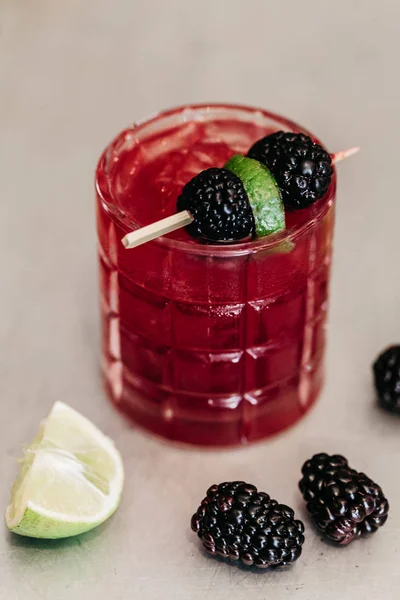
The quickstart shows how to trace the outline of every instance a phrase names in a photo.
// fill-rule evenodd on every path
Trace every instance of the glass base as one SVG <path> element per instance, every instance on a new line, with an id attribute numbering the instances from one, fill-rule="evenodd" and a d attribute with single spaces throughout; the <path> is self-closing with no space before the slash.
<path id="1" fill-rule="evenodd" d="M 292 426 L 308 412 L 319 397 L 324 381 L 324 362 L 322 358 L 314 372 L 290 382 L 282 389 L 271 390 L 269 398 L 260 396 L 257 403 L 254 398 L 232 398 L 231 405 L 223 409 L 220 404 L 216 409 L 215 417 L 209 409 L 206 415 L 194 407 L 189 411 L 181 410 L 179 399 L 171 396 L 165 391 L 164 397 L 155 398 L 153 389 L 145 389 L 150 383 L 143 381 L 133 381 L 131 375 L 124 373 L 121 363 L 110 361 L 103 362 L 103 379 L 108 396 L 116 408 L 141 428 L 155 435 L 174 442 L 196 446 L 219 447 L 237 447 L 257 442 L 272 436 Z"/>

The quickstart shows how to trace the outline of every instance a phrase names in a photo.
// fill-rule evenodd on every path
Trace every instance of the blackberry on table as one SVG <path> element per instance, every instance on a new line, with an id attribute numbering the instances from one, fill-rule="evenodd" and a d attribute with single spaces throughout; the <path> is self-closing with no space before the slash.
<path id="1" fill-rule="evenodd" d="M 350 468 L 347 460 L 342 455 L 315 454 L 310 460 L 304 463 L 302 470 L 303 476 L 299 484 L 300 490 L 307 504 L 307 510 L 312 516 L 317 526 L 331 541 L 344 545 L 348 544 L 363 534 L 373 533 L 387 521 L 389 505 L 380 487 L 364 474 Z"/>
<path id="2" fill-rule="evenodd" d="M 286 505 L 280 504 L 265 493 L 259 492 L 255 486 L 241 481 L 235 481 L 211 486 L 197 511 L 193 516 L 191 522 L 192 530 L 197 533 L 208 553 L 235 561 L 240 561 L 245 565 L 258 567 L 263 569 L 274 566 L 284 566 L 300 558 L 304 541 L 304 524 L 294 518 L 294 511 Z"/>
<path id="3" fill-rule="evenodd" d="M 211 241 L 233 241 L 242 240 L 255 234 L 255 226 L 253 213 L 249 203 L 248 197 L 241 181 L 236 175 L 226 169 L 220 168 L 210 168 L 201 172 L 185 185 L 177 201 L 177 211 L 188 210 L 194 218 L 193 222 L 187 226 L 188 233 L 196 237 L 203 237 Z"/>
<path id="4" fill-rule="evenodd" d="M 256 159 L 267 166 L 273 174 L 280 188 L 286 210 L 294 210 L 307 207 L 323 196 L 327 191 L 330 184 L 333 172 L 331 157 L 322 147 L 305 134 L 279 131 L 259 140 L 251 147 L 248 153 L 248 157 Z"/>
<path id="5" fill-rule="evenodd" d="M 393 345 L 388 348 L 379 355 L 373 365 L 374 379 L 380 405 L 387 410 L 394 413 L 400 414 L 400 345 Z"/>

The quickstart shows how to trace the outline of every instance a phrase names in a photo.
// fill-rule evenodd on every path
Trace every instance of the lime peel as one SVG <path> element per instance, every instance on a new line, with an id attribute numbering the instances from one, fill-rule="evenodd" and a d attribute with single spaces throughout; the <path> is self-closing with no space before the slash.
<path id="1" fill-rule="evenodd" d="M 285 230 L 285 213 L 280 191 L 279 187 L 274 177 L 269 169 L 257 160 L 246 157 L 240 154 L 236 154 L 229 159 L 225 167 L 240 178 L 247 194 L 254 215 L 256 235 L 262 237 Z"/>

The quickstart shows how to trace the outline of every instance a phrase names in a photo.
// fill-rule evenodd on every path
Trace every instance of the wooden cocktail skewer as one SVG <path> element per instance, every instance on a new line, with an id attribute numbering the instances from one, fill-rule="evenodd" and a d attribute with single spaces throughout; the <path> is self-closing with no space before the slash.
<path id="1" fill-rule="evenodd" d="M 186 226 L 190 224 L 194 219 L 192 215 L 187 211 L 185 210 L 175 214 L 133 231 L 124 236 L 121 241 L 125 248 L 130 249 L 140 245 L 161 236 Z"/>
<path id="2" fill-rule="evenodd" d="M 352 156 L 360 151 L 360 147 L 352 147 L 352 148 L 335 153 L 331 154 L 332 164 L 335 164 Z"/>
<path id="3" fill-rule="evenodd" d="M 133 231 L 125 235 L 121 241 L 126 249 L 131 249 L 166 234 L 186 226 L 190 224 L 194 219 L 189 211 L 185 210 Z M 346 150 L 331 154 L 332 164 L 336 164 L 341 161 L 344 160 L 360 151 L 360 147 L 354 147 Z"/>

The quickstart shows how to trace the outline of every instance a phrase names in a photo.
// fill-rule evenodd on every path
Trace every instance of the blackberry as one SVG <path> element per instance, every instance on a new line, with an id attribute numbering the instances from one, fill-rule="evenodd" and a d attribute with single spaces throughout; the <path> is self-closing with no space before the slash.
<path id="1" fill-rule="evenodd" d="M 304 463 L 302 470 L 303 476 L 299 484 L 300 489 L 307 504 L 308 511 L 312 516 L 317 526 L 331 541 L 344 545 L 348 544 L 361 535 L 374 532 L 386 522 L 389 508 L 389 504 L 383 493 L 381 488 L 365 475 L 350 468 L 347 460 L 342 456 L 322 453 L 314 456 Z"/>
<path id="2" fill-rule="evenodd" d="M 191 524 L 193 531 L 197 533 L 208 553 L 241 562 L 246 565 L 263 568 L 286 565 L 298 559 L 302 551 L 304 527 L 302 522 L 294 519 L 294 510 L 271 499 L 269 495 L 258 491 L 256 487 L 241 481 L 236 482 L 227 482 L 211 486 L 197 511 L 192 517 Z"/>
<path id="3" fill-rule="evenodd" d="M 400 345 L 393 345 L 380 354 L 373 365 L 373 370 L 376 388 L 380 405 L 387 410 L 394 413 L 400 414 Z"/>
<path id="4" fill-rule="evenodd" d="M 273 174 L 280 188 L 286 210 L 295 210 L 307 207 L 323 196 L 328 189 L 333 172 L 330 155 L 318 144 L 305 134 L 279 131 L 259 140 L 252 146 L 248 153 L 248 157 L 256 159 L 267 166 Z"/>
<path id="5" fill-rule="evenodd" d="M 254 235 L 255 229 L 254 217 L 246 192 L 240 179 L 234 174 L 226 169 L 218 168 L 210 168 L 201 172 L 185 185 L 177 201 L 177 211 L 188 210 L 194 218 L 193 222 L 186 227 L 189 233 L 196 237 L 203 237 L 211 241 L 230 241 L 241 240 L 250 236 Z"/>

